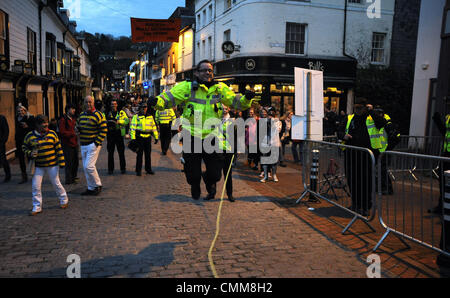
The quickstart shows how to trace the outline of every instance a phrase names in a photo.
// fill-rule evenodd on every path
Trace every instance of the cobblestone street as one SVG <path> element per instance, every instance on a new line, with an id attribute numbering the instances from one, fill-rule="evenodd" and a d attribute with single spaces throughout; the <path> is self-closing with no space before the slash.
<path id="1" fill-rule="evenodd" d="M 19 186 L 19 168 L 15 161 L 12 166 L 13 177 L 11 182 L 0 186 L 0 215 L 2 222 L 0 229 L 0 277 L 65 277 L 68 265 L 67 257 L 74 253 L 81 257 L 81 277 L 213 277 L 208 256 L 208 252 L 215 235 L 222 183 L 218 184 L 218 195 L 214 201 L 195 201 L 190 198 L 190 189 L 181 170 L 180 158 L 171 152 L 166 156 L 161 156 L 159 145 L 153 145 L 152 162 L 155 176 L 145 175 L 138 177 L 134 174 L 135 154 L 126 149 L 127 173 L 122 176 L 117 169 L 113 176 L 107 174 L 107 153 L 103 147 L 97 166 L 102 179 L 103 191 L 98 197 L 85 197 L 80 195 L 85 189 L 85 179 L 80 167 L 79 172 L 80 180 L 78 184 L 66 186 L 69 196 L 69 208 L 65 210 L 60 209 L 51 185 L 44 177 L 43 198 L 43 213 L 33 217 L 28 215 L 31 208 L 31 182 Z M 213 261 L 219 277 L 366 277 L 367 264 L 357 253 L 344 247 L 272 201 L 273 197 L 261 194 L 249 186 L 234 173 L 234 191 L 236 202 L 232 203 L 224 198 L 220 221 L 220 232 L 212 253 Z M 202 185 L 202 195 L 207 193 Z M 60 179 L 64 181 L 64 170 Z"/>

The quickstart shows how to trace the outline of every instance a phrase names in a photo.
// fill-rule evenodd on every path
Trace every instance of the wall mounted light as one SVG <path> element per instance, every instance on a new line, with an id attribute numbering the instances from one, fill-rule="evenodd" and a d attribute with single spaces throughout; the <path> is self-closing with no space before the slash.
<path id="1" fill-rule="evenodd" d="M 13 72 L 22 73 L 24 72 L 24 67 L 25 61 L 23 60 L 15 60 L 14 63 L 13 68 Z"/>
<path id="2" fill-rule="evenodd" d="M 24 68 L 24 73 L 28 75 L 33 75 L 33 64 L 29 63 L 25 63 Z"/>
<path id="3" fill-rule="evenodd" d="M 0 71 L 7 71 L 9 68 L 9 62 L 6 56 L 4 55 L 0 55 Z"/>

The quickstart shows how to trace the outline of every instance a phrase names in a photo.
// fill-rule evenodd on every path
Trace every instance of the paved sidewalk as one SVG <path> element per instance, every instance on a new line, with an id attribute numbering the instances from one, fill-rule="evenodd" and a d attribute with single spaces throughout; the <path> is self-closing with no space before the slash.
<path id="1" fill-rule="evenodd" d="M 342 231 L 351 222 L 353 215 L 323 200 L 317 203 L 308 202 L 296 204 L 297 200 L 303 192 L 303 187 L 301 174 L 302 166 L 288 161 L 286 168 L 278 167 L 277 174 L 279 182 L 270 181 L 264 184 L 259 182 L 258 171 L 254 171 L 243 165 L 238 168 L 239 177 L 247 183 L 248 187 L 256 190 L 263 195 L 269 195 L 279 207 L 284 208 L 297 217 L 299 222 L 307 223 L 315 230 L 355 253 L 361 260 L 366 260 L 368 256 L 374 253 L 372 250 L 381 238 L 385 231 L 378 221 L 377 217 L 369 223 L 376 231 L 374 232 L 365 224 L 361 220 L 357 220 L 343 236 Z M 395 235 L 390 234 L 375 253 L 381 258 L 381 274 L 387 277 L 398 277 L 405 278 L 418 277 L 429 278 L 450 277 L 450 270 L 446 268 L 440 268 L 436 263 L 436 257 L 438 253 L 430 249 L 410 241 L 406 241 L 410 248 L 406 247 Z M 292 155 L 288 155 L 286 159 L 291 160 Z M 245 159 L 241 157 L 241 165 Z"/>
<path id="2" fill-rule="evenodd" d="M 153 145 L 152 162 L 155 175 L 145 175 L 138 177 L 134 175 L 135 154 L 126 149 L 127 173 L 122 176 L 118 170 L 112 176 L 107 174 L 107 157 L 106 148 L 102 149 L 97 165 L 103 184 L 103 191 L 99 197 L 84 197 L 79 194 L 85 190 L 85 181 L 81 167 L 79 171 L 80 183 L 65 187 L 69 194 L 69 207 L 65 210 L 59 209 L 57 200 L 48 179 L 44 178 L 43 195 L 43 213 L 33 217 L 28 215 L 31 208 L 31 182 L 19 186 L 20 172 L 16 161 L 12 165 L 13 180 L 0 186 L 0 277 L 65 277 L 67 268 L 70 264 L 66 260 L 69 255 L 76 254 L 81 258 L 81 277 L 213 277 L 208 256 L 208 251 L 214 238 L 222 184 L 218 184 L 218 199 L 211 201 L 195 201 L 190 198 L 190 189 L 181 170 L 180 158 L 170 152 L 167 156 L 161 156 L 159 144 Z M 305 218 L 279 203 L 281 193 L 275 188 L 271 193 L 269 186 L 249 187 L 246 176 L 235 172 L 234 185 L 236 202 L 232 203 L 225 199 L 223 203 L 220 221 L 220 233 L 213 249 L 213 261 L 219 277 L 366 277 L 367 264 L 363 255 L 317 227 L 311 218 Z M 202 196 L 207 193 L 202 184 Z M 60 179 L 64 181 L 64 170 Z M 286 174 L 280 173 L 282 180 Z"/>

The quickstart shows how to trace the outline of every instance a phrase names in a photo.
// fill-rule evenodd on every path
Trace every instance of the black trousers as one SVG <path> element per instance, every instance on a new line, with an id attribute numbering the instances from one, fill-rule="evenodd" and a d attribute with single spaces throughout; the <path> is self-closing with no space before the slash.
<path id="1" fill-rule="evenodd" d="M 66 166 L 65 167 L 65 184 L 69 184 L 74 182 L 77 175 L 79 164 L 79 151 L 78 146 L 74 147 L 64 144 L 62 144 L 62 147 Z"/>
<path id="2" fill-rule="evenodd" d="M 136 173 L 141 173 L 142 169 L 143 157 L 144 154 L 145 162 L 145 168 L 146 172 L 150 172 L 152 170 L 151 163 L 151 137 L 145 138 L 138 136 L 136 140 L 139 146 L 137 151 L 136 164 Z"/>
<path id="3" fill-rule="evenodd" d="M 372 161 L 369 154 L 364 151 L 353 150 L 349 148 L 345 149 L 345 170 L 348 184 L 350 189 L 352 204 L 352 209 L 358 212 L 368 212 L 372 207 Z"/>
<path id="4" fill-rule="evenodd" d="M 232 196 L 233 192 L 232 173 L 232 167 L 230 167 L 234 153 L 224 153 L 224 163 L 223 170 L 224 180 L 227 176 L 228 171 L 230 168 L 230 172 L 229 172 L 226 184 L 226 188 L 227 196 Z M 234 156 L 235 160 L 237 155 Z"/>
<path id="5" fill-rule="evenodd" d="M 10 167 L 6 156 L 6 147 L 4 143 L 0 144 L 0 163 L 2 166 L 4 170 L 5 174 L 5 178 L 7 178 L 7 179 L 11 177 Z"/>
<path id="6" fill-rule="evenodd" d="M 160 135 L 161 149 L 163 154 L 165 154 L 168 150 L 170 145 L 172 134 L 171 128 L 171 124 L 169 123 L 167 124 L 160 124 Z"/>
<path id="7" fill-rule="evenodd" d="M 196 153 L 194 150 L 195 138 L 191 136 L 191 148 L 190 152 L 183 152 L 183 158 L 185 162 L 184 171 L 187 181 L 191 186 L 191 191 L 194 193 L 200 193 L 200 184 L 202 176 L 208 193 L 215 196 L 215 186 L 218 181 L 220 181 L 224 163 L 223 153 L 219 153 L 215 152 L 211 153 L 207 153 L 204 151 L 203 140 L 196 139 L 197 141 L 202 142 L 202 152 Z M 202 175 L 202 161 L 205 163 L 206 170 Z"/>
<path id="8" fill-rule="evenodd" d="M 123 137 L 120 135 L 107 135 L 107 140 L 108 162 L 108 171 L 113 173 L 114 169 L 114 156 L 115 148 L 117 148 L 117 151 L 119 156 L 120 168 L 123 173 L 126 169 L 125 153 L 125 147 Z"/>
<path id="9" fill-rule="evenodd" d="M 16 140 L 16 156 L 19 160 L 20 167 L 22 175 L 22 176 L 26 176 L 27 174 L 26 164 L 25 159 L 25 155 L 22 149 L 23 141 L 24 140 Z"/>

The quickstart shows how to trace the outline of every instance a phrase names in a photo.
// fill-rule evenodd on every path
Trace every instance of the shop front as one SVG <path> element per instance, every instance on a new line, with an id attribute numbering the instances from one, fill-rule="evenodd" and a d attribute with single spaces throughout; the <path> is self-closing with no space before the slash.
<path id="1" fill-rule="evenodd" d="M 231 87 L 233 91 L 243 93 L 248 89 L 253 90 L 261 99 L 260 103 L 264 106 L 271 106 L 275 108 L 279 111 L 281 116 L 295 109 L 294 105 L 295 103 L 294 96 L 295 92 L 294 79 L 294 68 L 297 67 L 315 70 L 320 70 L 324 72 L 324 102 L 325 106 L 337 112 L 342 111 L 347 111 L 353 99 L 353 92 L 356 76 L 356 61 L 348 58 L 336 57 L 298 57 L 279 55 L 281 56 L 253 56 L 237 57 L 221 61 L 215 63 L 215 77 L 217 81 L 222 81 Z"/>

